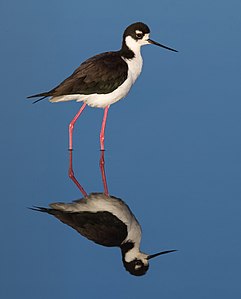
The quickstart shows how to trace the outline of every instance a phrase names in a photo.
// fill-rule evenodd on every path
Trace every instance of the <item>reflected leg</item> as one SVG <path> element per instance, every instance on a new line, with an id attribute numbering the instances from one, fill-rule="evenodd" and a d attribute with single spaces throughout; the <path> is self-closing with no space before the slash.
<path id="1" fill-rule="evenodd" d="M 105 195 L 108 196 L 109 196 L 108 188 L 107 183 L 105 171 L 105 167 L 104 152 L 105 151 L 101 150 L 101 154 L 99 163 L 101 172 L 102 179 L 104 190 Z"/>
<path id="2" fill-rule="evenodd" d="M 72 159 L 72 155 L 73 151 L 71 149 L 69 152 L 70 157 L 69 155 L 69 169 L 68 174 L 70 178 L 75 184 L 79 190 L 80 190 L 84 197 L 88 196 L 87 194 L 83 188 L 80 184 L 75 177 L 73 169 Z"/>
<path id="3" fill-rule="evenodd" d="M 104 114 L 101 128 L 100 135 L 100 141 L 101 151 L 104 151 L 105 150 L 104 147 L 105 132 L 106 122 L 107 119 L 109 106 L 107 106 L 104 111 Z"/>
<path id="4" fill-rule="evenodd" d="M 71 151 L 73 148 L 73 137 L 72 139 L 73 131 L 75 123 L 85 108 L 86 107 L 86 103 L 84 103 L 81 107 L 77 114 L 75 116 L 72 120 L 69 125 L 69 150 Z"/>

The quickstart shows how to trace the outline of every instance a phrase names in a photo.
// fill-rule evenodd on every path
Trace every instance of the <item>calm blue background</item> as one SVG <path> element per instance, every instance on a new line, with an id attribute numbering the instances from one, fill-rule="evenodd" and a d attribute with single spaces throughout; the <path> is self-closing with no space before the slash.
<path id="1" fill-rule="evenodd" d="M 1 62 L 1 194 L 0 298 L 7 298 L 144 298 L 148 297 L 169 298 L 240 298 L 241 252 L 240 230 L 241 226 L 241 138 L 241 83 L 240 1 L 179 0 L 147 1 L 64 1 L 45 0 L 39 1 L 16 1 L 2 0 L 0 4 L 1 40 L 0 54 Z M 144 70 L 127 98 L 111 107 L 106 129 L 106 169 L 110 193 L 125 200 L 141 223 L 143 230 L 142 251 L 152 253 L 167 249 L 178 249 L 178 252 L 152 260 L 149 272 L 143 277 L 132 277 L 123 269 L 119 249 L 109 249 L 93 244 L 50 216 L 28 210 L 33 205 L 47 206 L 51 202 L 61 201 L 68 202 L 82 197 L 77 188 L 68 178 L 68 124 L 79 108 L 79 103 L 50 104 L 47 100 L 33 106 L 26 96 L 52 88 L 66 77 L 85 59 L 100 52 L 119 49 L 123 30 L 134 21 L 143 21 L 151 27 L 151 38 L 168 46 L 178 49 L 178 54 L 153 46 L 143 47 Z M 99 155 L 99 131 L 103 113 L 101 109 L 87 108 L 78 122 L 74 134 L 74 165 L 76 177 L 88 192 L 103 191 L 98 165 Z"/>

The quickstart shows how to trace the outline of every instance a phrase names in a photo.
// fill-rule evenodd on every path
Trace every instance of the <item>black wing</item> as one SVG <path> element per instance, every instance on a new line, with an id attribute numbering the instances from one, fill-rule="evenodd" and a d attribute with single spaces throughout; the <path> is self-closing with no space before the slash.
<path id="1" fill-rule="evenodd" d="M 53 215 L 62 222 L 70 226 L 77 231 L 82 235 L 100 245 L 111 247 L 120 246 L 122 242 L 126 239 L 127 235 L 127 226 L 115 216 L 109 212 L 106 211 L 93 213 L 94 212 L 65 212 L 54 209 L 50 209 L 38 207 L 33 209 L 35 210 L 48 213 Z"/>
<path id="2" fill-rule="evenodd" d="M 109 93 L 113 91 L 126 80 L 128 72 L 128 67 L 126 63 L 122 58 L 119 52 L 108 52 L 97 55 L 89 59 L 84 62 L 75 70 L 73 74 L 66 79 L 56 87 L 50 91 L 28 97 L 29 98 L 42 96 L 43 97 L 53 96 L 54 97 L 65 95 L 76 94 L 86 94 L 86 95 L 94 93 L 101 94 L 105 94 Z"/>

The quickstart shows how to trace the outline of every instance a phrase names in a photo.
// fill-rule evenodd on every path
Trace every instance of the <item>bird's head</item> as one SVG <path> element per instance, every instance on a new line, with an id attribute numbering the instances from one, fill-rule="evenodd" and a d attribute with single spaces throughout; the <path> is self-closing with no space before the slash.
<path id="1" fill-rule="evenodd" d="M 176 251 L 177 250 L 172 250 L 162 251 L 155 254 L 150 254 L 150 255 L 140 252 L 138 248 L 133 245 L 135 244 L 131 243 L 127 243 L 121 246 L 122 253 L 122 258 L 123 264 L 126 270 L 131 274 L 136 276 L 140 276 L 145 275 L 149 268 L 149 260 L 158 256 Z"/>
<path id="2" fill-rule="evenodd" d="M 141 46 L 149 44 L 153 44 L 175 52 L 178 52 L 174 49 L 170 48 L 152 40 L 149 38 L 150 34 L 150 30 L 148 26 L 145 24 L 141 22 L 137 22 L 137 23 L 132 24 L 125 29 L 123 36 L 123 44 L 124 44 L 131 50 L 135 53 L 138 48 L 139 50 Z"/>
<path id="3" fill-rule="evenodd" d="M 140 253 L 138 254 L 130 260 L 128 260 L 128 254 L 123 260 L 123 264 L 126 270 L 131 274 L 136 276 L 140 276 L 145 275 L 149 268 L 149 262 L 146 254 L 138 252 Z"/>

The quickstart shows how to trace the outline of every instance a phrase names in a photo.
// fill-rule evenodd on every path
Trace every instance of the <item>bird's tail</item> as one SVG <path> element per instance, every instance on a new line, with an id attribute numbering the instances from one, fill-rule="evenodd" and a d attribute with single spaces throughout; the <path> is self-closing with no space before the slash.
<path id="1" fill-rule="evenodd" d="M 41 98 L 34 101 L 33 104 L 38 102 L 52 95 L 47 92 L 45 92 L 43 93 L 33 95 L 26 97 L 29 99 L 38 97 L 42 97 Z"/>
<path id="2" fill-rule="evenodd" d="M 34 207 L 29 207 L 30 210 L 32 210 L 40 212 L 49 213 L 50 211 L 49 212 L 50 209 L 42 207 L 36 206 L 32 206 Z"/>
<path id="3" fill-rule="evenodd" d="M 29 207 L 29 209 L 35 211 L 40 212 L 47 213 L 51 215 L 53 215 L 58 218 L 58 215 L 63 213 L 61 213 L 61 212 L 51 208 L 47 208 L 36 206 L 32 206 L 34 207 Z"/>
<path id="4" fill-rule="evenodd" d="M 64 219 L 64 215 L 63 211 L 60 211 L 53 208 L 48 208 L 36 206 L 32 206 L 34 207 L 28 207 L 28 209 L 35 211 L 49 214 L 54 216 L 58 219 L 64 223 L 66 222 L 62 221 Z"/>

